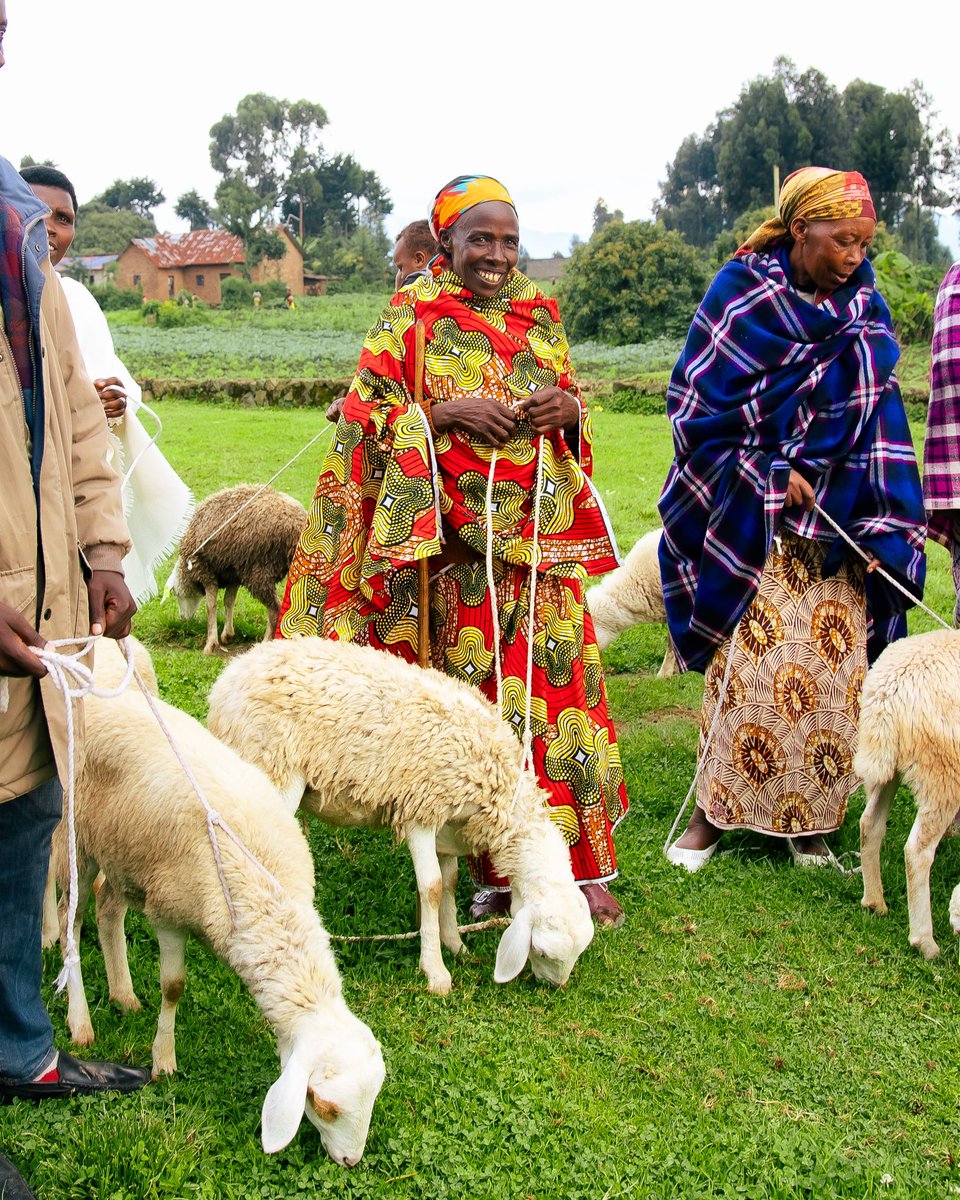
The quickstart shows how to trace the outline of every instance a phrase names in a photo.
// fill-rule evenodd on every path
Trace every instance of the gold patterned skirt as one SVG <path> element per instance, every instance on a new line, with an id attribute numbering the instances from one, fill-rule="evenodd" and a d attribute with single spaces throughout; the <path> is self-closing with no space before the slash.
<path id="1" fill-rule="evenodd" d="M 718 648 L 706 672 L 698 757 L 702 758 L 708 732 L 716 719 L 713 738 L 698 778 L 697 802 L 713 825 L 723 828 L 744 828 L 779 837 L 831 832 L 844 820 L 848 798 L 859 782 L 853 771 L 861 692 L 866 669 L 867 623 L 863 569 L 850 561 L 832 578 L 822 578 L 825 546 L 787 533 L 776 541 L 765 563 L 759 590 L 733 634 L 732 660 L 725 690 L 721 688 L 731 649 L 731 638 Z"/>

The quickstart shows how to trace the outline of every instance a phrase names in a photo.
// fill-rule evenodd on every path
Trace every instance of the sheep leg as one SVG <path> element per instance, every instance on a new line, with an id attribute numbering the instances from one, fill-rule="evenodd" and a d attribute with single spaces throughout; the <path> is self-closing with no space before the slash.
<path id="1" fill-rule="evenodd" d="M 256 579 L 252 579 L 247 583 L 247 587 L 253 597 L 266 608 L 266 626 L 263 641 L 273 640 L 275 632 L 279 619 L 280 606 L 277 600 L 275 585 L 272 581 Z"/>
<path id="2" fill-rule="evenodd" d="M 229 644 L 235 636 L 234 621 L 234 608 L 238 592 L 238 585 L 226 586 L 224 593 L 224 623 L 220 638 L 221 644 Z"/>
<path id="3" fill-rule="evenodd" d="M 59 921 L 56 888 L 56 869 L 52 853 L 43 899 L 42 920 L 42 945 L 44 949 L 51 947 L 56 943 L 59 936 Z"/>
<path id="4" fill-rule="evenodd" d="M 904 848 L 909 915 L 910 944 L 919 948 L 925 959 L 935 958 L 939 953 L 939 948 L 933 936 L 929 883 L 931 869 L 939 843 L 953 819 L 956 803 L 938 806 L 926 802 L 926 798 L 917 788 L 918 814 Z"/>
<path id="5" fill-rule="evenodd" d="M 217 634 L 217 588 L 215 583 L 206 585 L 205 590 L 207 617 L 207 637 L 203 652 L 206 656 L 215 654 L 219 646 Z"/>
<path id="6" fill-rule="evenodd" d="M 128 905 L 111 885 L 109 879 L 104 879 L 96 897 L 97 926 L 108 983 L 110 999 L 118 1003 L 125 1012 L 140 1011 L 141 1005 L 134 991 L 130 974 L 125 936 L 125 917 Z"/>
<path id="7" fill-rule="evenodd" d="M 860 840 L 863 889 L 862 906 L 871 909 L 880 915 L 885 915 L 888 911 L 885 903 L 880 865 L 880 851 L 886 832 L 888 814 L 897 789 L 898 778 L 896 774 L 884 783 L 875 783 L 867 786 L 867 802 L 860 820 Z"/>
<path id="8" fill-rule="evenodd" d="M 455 893 L 459 862 L 456 856 L 439 854 L 438 857 L 443 886 L 439 910 L 440 937 L 443 944 L 455 955 L 459 955 L 464 948 L 458 927 Z"/>
<path id="9" fill-rule="evenodd" d="M 175 1034 L 175 1021 L 177 1005 L 184 991 L 185 971 L 185 951 L 187 934 L 185 930 L 155 927 L 160 953 L 160 979 L 162 999 L 156 1035 L 152 1050 L 152 1073 L 154 1078 L 161 1074 L 171 1074 L 176 1071 Z"/>
<path id="10" fill-rule="evenodd" d="M 443 891 L 443 879 L 436 848 L 436 834 L 434 830 L 414 825 L 406 830 L 406 839 L 414 866 L 421 909 L 420 928 L 420 967 L 427 978 L 429 991 L 438 995 L 448 995 L 452 986 L 452 977 L 443 962 L 440 939 L 439 913 Z"/>
<path id="11" fill-rule="evenodd" d="M 94 1034 L 85 992 L 80 964 L 68 976 L 68 1010 L 67 1019 L 72 1041 L 77 1046 L 88 1046 L 94 1042 Z M 80 860 L 78 864 L 78 900 L 74 928 L 74 937 L 79 947 L 82 927 L 82 916 L 98 871 L 97 865 L 93 862 Z M 61 878 L 62 893 L 59 905 L 60 943 L 64 951 L 67 943 L 67 918 L 69 902 L 69 891 L 65 879 Z"/>

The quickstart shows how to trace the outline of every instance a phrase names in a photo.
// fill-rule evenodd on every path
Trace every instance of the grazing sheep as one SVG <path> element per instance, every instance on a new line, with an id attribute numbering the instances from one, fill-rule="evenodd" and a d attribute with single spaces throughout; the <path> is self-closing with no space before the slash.
<path id="1" fill-rule="evenodd" d="M 234 637 L 233 612 L 238 589 L 242 585 L 268 609 L 264 640 L 272 639 L 280 613 L 275 587 L 287 574 L 307 515 L 299 501 L 268 487 L 253 501 L 258 486 L 246 484 L 216 492 L 199 504 L 181 541 L 178 560 L 167 586 L 177 597 L 181 619 L 189 620 L 195 613 L 202 597 L 206 596 L 207 632 L 204 654 L 215 654 L 218 648 L 217 625 L 217 592 L 224 588 L 224 624 L 220 641 L 227 645 Z M 245 503 L 243 512 L 212 537 Z"/>
<path id="2" fill-rule="evenodd" d="M 622 565 L 609 574 L 587 594 L 588 609 L 592 617 L 599 648 L 604 649 L 628 628 L 640 623 L 666 622 L 666 614 L 663 600 L 658 551 L 662 530 L 658 529 L 643 535 L 630 551 Z M 657 678 L 671 677 L 678 672 L 673 648 L 669 643 Z"/>
<path id="3" fill-rule="evenodd" d="M 211 805 L 275 879 L 270 879 L 222 830 L 219 835 L 219 851 L 234 910 L 233 918 L 219 878 L 202 805 L 136 684 L 116 699 L 86 699 L 86 755 L 75 794 L 80 917 L 99 869 L 105 876 L 96 898 L 97 921 L 111 995 L 126 1010 L 139 1008 L 128 969 L 123 921 L 128 905 L 142 910 L 155 929 L 160 947 L 161 1008 L 153 1051 L 153 1075 L 176 1071 L 174 1026 L 177 1003 L 183 993 L 186 935 L 193 933 L 240 976 L 276 1034 L 282 1070 L 263 1101 L 262 1140 L 266 1152 L 278 1151 L 293 1138 L 304 1112 L 318 1130 L 327 1153 L 341 1165 L 355 1165 L 363 1151 L 373 1104 L 385 1076 L 380 1048 L 371 1031 L 348 1010 L 327 935 L 314 908 L 314 865 L 294 816 L 285 812 L 271 782 L 187 715 L 159 700 L 157 705 Z M 81 980 L 69 980 L 68 1024 L 75 1043 L 90 1045 L 94 1033 Z M 107 643 L 98 648 L 95 676 L 98 687 L 116 686 L 123 674 L 123 656 Z M 62 891 L 67 883 L 66 825 L 63 821 L 53 840 Z M 62 945 L 65 940 L 66 895 L 60 901 Z"/>
<path id="4" fill-rule="evenodd" d="M 862 696 L 859 741 L 853 769 L 863 778 L 868 800 L 860 822 L 861 856 L 864 888 L 862 905 L 882 915 L 887 913 L 880 870 L 880 850 L 885 834 L 888 813 L 901 776 L 913 792 L 918 812 L 904 849 L 908 896 L 910 943 L 919 948 L 926 959 L 936 958 L 940 950 L 933 936 L 929 886 L 930 872 L 938 844 L 956 815 L 960 801 L 960 724 L 957 720 L 957 681 L 960 677 L 960 631 L 942 630 L 906 638 L 887 647 L 867 674 Z M 960 895 L 955 891 L 951 909 L 952 924 L 960 933 Z"/>
<path id="5" fill-rule="evenodd" d="M 589 907 L 573 877 L 565 841 L 548 814 L 545 795 L 528 769 L 518 781 L 520 746 L 512 731 L 477 691 L 434 670 L 424 670 L 376 649 L 313 637 L 264 643 L 230 663 L 211 690 L 208 724 L 217 735 L 269 775 L 294 811 L 299 801 L 329 824 L 387 827 L 407 843 L 414 864 L 421 907 L 420 964 L 432 993 L 447 994 L 453 981 L 442 960 L 441 942 L 457 955 L 463 948 L 457 925 L 454 891 L 458 855 L 489 852 L 498 872 L 512 880 L 513 920 L 500 942 L 494 979 L 503 983 L 519 974 L 528 956 L 535 976 L 562 986 L 594 933 Z"/>

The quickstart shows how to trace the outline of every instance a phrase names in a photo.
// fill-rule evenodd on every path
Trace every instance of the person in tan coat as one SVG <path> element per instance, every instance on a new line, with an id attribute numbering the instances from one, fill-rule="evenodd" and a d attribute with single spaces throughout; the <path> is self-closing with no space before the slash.
<path id="1" fill-rule="evenodd" d="M 0 1104 L 17 1096 L 38 1100 L 104 1090 L 132 1091 L 150 1079 L 147 1071 L 117 1064 L 83 1062 L 55 1049 L 52 1028 L 41 999 L 41 908 L 52 832 L 60 818 L 63 780 L 68 772 L 65 702 L 32 649 L 57 639 L 127 635 L 135 605 L 121 574 L 121 560 L 130 545 L 122 510 L 119 479 L 107 463 L 107 428 L 100 400 L 85 370 L 61 287 L 50 266 L 43 206 L 9 162 L 0 158 L 0 474 L 4 498 L 0 511 L 0 674 L 7 677 L 8 706 L 0 716 Z M 0 1187 L 19 1186 L 5 1159 L 0 1165 Z M 82 756 L 82 720 L 77 712 L 75 755 Z M 0 30 L 5 22 L 4 4 L 0 1 Z"/>

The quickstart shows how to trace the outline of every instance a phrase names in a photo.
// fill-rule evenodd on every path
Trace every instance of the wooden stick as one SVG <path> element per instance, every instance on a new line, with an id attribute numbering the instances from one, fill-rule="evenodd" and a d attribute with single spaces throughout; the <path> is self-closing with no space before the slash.
<path id="1" fill-rule="evenodd" d="M 418 585 L 417 589 L 418 629 L 417 639 L 418 663 L 422 668 L 430 666 L 429 613 L 430 608 L 429 585 L 429 558 L 420 558 L 418 562 Z M 415 364 L 414 395 L 415 403 L 425 412 L 423 383 L 425 352 L 425 327 L 422 320 L 417 320 L 415 327 Z"/>

